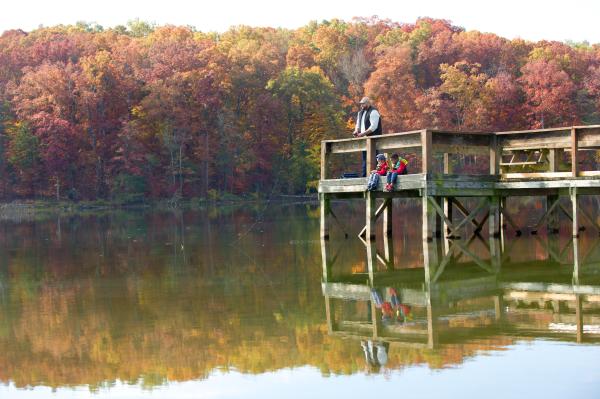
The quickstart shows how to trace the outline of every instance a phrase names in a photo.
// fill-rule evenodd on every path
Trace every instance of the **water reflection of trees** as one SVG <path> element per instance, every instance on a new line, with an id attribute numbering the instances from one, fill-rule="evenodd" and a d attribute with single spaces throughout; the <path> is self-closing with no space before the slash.
<path id="1" fill-rule="evenodd" d="M 306 365 L 315 366 L 324 374 L 347 374 L 364 371 L 364 355 L 359 345 L 328 335 L 321 289 L 321 255 L 318 237 L 318 215 L 310 205 L 280 207 L 261 215 L 243 209 L 212 217 L 203 212 L 121 213 L 81 218 L 64 218 L 57 220 L 3 225 L 0 230 L 0 283 L 0 380 L 22 386 L 42 384 L 57 386 L 88 384 L 93 387 L 118 379 L 153 386 L 168 380 L 186 380 L 204 378 L 216 369 L 256 373 Z M 426 348 L 404 348 L 391 353 L 386 367 L 394 369 L 422 363 L 435 368 L 456 364 L 482 350 L 494 350 L 510 344 L 511 338 L 490 337 L 476 342 L 459 342 L 434 351 Z M 405 253 L 420 251 L 408 246 Z"/>

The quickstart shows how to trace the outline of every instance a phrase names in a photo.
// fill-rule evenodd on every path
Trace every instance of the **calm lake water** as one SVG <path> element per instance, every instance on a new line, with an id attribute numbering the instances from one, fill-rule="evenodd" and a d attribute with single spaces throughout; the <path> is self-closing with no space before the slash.
<path id="1" fill-rule="evenodd" d="M 393 266 L 379 265 L 375 282 L 369 283 L 365 246 L 356 236 L 361 227 L 360 203 L 337 209 L 351 234 L 346 240 L 335 227 L 324 249 L 319 238 L 319 208 L 313 204 L 248 205 L 205 211 L 118 211 L 89 216 L 53 217 L 40 221 L 2 221 L 0 229 L 0 398 L 168 398 L 278 398 L 394 396 L 416 398 L 458 397 L 463 398 L 600 398 L 600 255 L 598 232 L 590 228 L 574 243 L 570 238 L 568 220 L 563 220 L 560 236 L 522 234 L 521 238 L 507 230 L 500 270 L 492 268 L 487 237 L 464 240 L 435 284 L 426 285 L 423 277 L 424 247 L 420 234 L 420 208 L 416 202 L 406 201 L 395 205 Z M 523 224 L 533 223 L 542 210 L 533 203 L 530 207 L 513 204 Z M 331 274 L 323 281 L 323 255 L 331 262 Z M 444 258 L 443 243 L 434 242 L 439 260 Z"/>

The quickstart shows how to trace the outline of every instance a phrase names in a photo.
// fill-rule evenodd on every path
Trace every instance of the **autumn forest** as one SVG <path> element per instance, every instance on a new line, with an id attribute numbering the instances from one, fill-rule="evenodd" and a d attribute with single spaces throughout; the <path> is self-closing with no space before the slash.
<path id="1" fill-rule="evenodd" d="M 5 31 L 0 38 L 0 200 L 51 198 L 78 200 L 110 199 L 128 202 L 148 199 L 208 197 L 217 193 L 238 195 L 301 194 L 313 189 L 318 176 L 320 139 L 350 136 L 359 97 L 370 95 L 383 116 L 384 133 L 429 127 L 456 130 L 504 130 L 600 123 L 600 44 L 510 40 L 488 33 L 466 30 L 447 21 L 424 18 L 412 23 L 399 23 L 374 17 L 310 23 L 296 30 L 236 26 L 223 33 L 206 33 L 191 27 L 157 26 L 139 21 L 108 29 L 85 23 L 26 31 Z"/>

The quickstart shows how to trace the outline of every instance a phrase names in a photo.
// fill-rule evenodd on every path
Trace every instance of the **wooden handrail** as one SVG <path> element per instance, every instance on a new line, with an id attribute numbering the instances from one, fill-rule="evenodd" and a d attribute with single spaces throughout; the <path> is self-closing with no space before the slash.
<path id="1" fill-rule="evenodd" d="M 600 128 L 600 125 L 585 125 L 581 126 L 572 126 L 549 128 L 528 130 L 514 131 L 505 131 L 495 132 L 491 134 L 501 135 L 524 134 L 531 134 L 547 132 L 552 132 L 561 131 L 570 132 L 572 128 L 580 130 L 591 129 L 596 129 Z"/>
<path id="2" fill-rule="evenodd" d="M 433 129 L 425 129 L 356 138 L 350 138 L 322 141 L 321 179 L 326 179 L 328 175 L 328 161 L 331 154 L 352 153 L 367 151 L 368 169 L 375 167 L 375 154 L 389 149 L 420 148 L 423 155 L 423 166 L 422 173 L 431 173 L 434 153 L 448 154 L 453 153 L 485 155 L 490 157 L 490 175 L 501 174 L 501 158 L 502 152 L 541 149 L 570 151 L 573 160 L 571 174 L 574 177 L 582 175 L 578 169 L 577 163 L 579 150 L 594 149 L 600 149 L 600 125 L 589 125 L 517 131 L 489 132 L 466 132 L 448 131 Z M 537 176 L 541 173 L 556 173 L 556 169 L 545 172 L 535 172 Z M 507 178 L 512 174 L 505 174 Z"/>

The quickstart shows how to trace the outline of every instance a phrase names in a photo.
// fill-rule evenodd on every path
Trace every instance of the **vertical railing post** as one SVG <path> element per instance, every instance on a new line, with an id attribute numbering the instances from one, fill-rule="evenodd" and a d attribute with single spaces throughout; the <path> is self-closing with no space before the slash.
<path id="1" fill-rule="evenodd" d="M 450 156 L 450 154 L 448 153 L 444 153 L 443 156 L 443 174 L 445 174 L 446 175 L 451 173 Z"/>
<path id="2" fill-rule="evenodd" d="M 500 169 L 501 151 L 499 147 L 499 141 L 497 136 L 494 132 L 490 137 L 490 147 L 489 151 L 490 163 L 490 175 L 496 175 L 500 174 Z"/>
<path id="3" fill-rule="evenodd" d="M 577 177 L 578 173 L 578 152 L 577 135 L 577 131 L 575 127 L 571 127 L 571 152 L 572 166 L 571 170 L 572 174 L 572 177 Z"/>
<path id="4" fill-rule="evenodd" d="M 370 172 L 376 168 L 376 145 L 374 137 L 366 137 L 366 176 L 369 176 Z"/>
<path id="5" fill-rule="evenodd" d="M 425 174 L 432 173 L 433 160 L 432 155 L 432 132 L 426 129 L 421 131 L 421 136 L 422 158 L 422 173 Z"/>
<path id="6" fill-rule="evenodd" d="M 550 148 L 548 154 L 548 160 L 549 172 L 557 172 L 558 170 L 558 153 L 559 149 Z"/>

